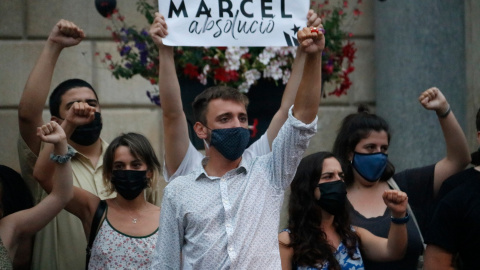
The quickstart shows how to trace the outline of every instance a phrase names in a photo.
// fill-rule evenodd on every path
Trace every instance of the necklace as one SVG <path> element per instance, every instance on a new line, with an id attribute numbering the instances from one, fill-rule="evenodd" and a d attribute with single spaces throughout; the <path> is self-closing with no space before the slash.
<path id="1" fill-rule="evenodd" d="M 118 203 L 115 197 L 114 201 L 117 206 L 124 212 L 126 212 L 131 219 L 132 219 L 132 223 L 135 224 L 137 223 L 138 219 L 133 217 L 124 210 Z"/>

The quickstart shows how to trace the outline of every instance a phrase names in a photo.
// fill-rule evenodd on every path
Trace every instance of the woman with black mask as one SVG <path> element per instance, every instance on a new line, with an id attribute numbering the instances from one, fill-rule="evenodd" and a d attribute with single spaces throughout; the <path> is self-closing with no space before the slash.
<path id="1" fill-rule="evenodd" d="M 148 140 L 142 135 L 135 133 L 127 133 L 115 138 L 108 147 L 103 158 L 103 173 L 104 183 L 110 193 L 117 192 L 116 198 L 101 201 L 99 197 L 80 188 L 74 187 L 74 197 L 67 205 L 65 209 L 80 218 L 83 224 L 85 235 L 94 243 L 87 255 L 87 261 L 88 269 L 150 269 L 151 258 L 155 250 L 160 212 L 160 208 L 146 201 L 144 192 L 147 187 L 155 186 L 160 170 L 160 164 Z M 66 143 L 65 131 L 58 125 L 53 126 L 49 123 L 38 129 L 38 134 L 43 141 L 55 144 Z M 38 181 L 46 191 L 50 193 L 52 184 L 50 180 Z M 63 156 L 50 155 L 50 162 L 63 159 Z M 38 160 L 44 160 L 49 158 L 47 154 L 42 152 Z M 75 151 L 70 146 L 67 155 L 76 155 Z M 42 169 L 36 166 L 34 172 L 34 176 Z"/>
<path id="2" fill-rule="evenodd" d="M 405 224 L 408 219 L 406 210 L 408 199 L 404 192 L 392 190 L 385 191 L 382 196 L 385 203 L 392 212 L 391 224 L 388 239 L 375 236 L 363 228 L 351 226 L 346 208 L 346 186 L 343 180 L 343 170 L 338 160 L 330 152 L 320 152 L 305 157 L 300 163 L 291 186 L 291 193 L 289 203 L 289 218 L 288 229 L 280 233 L 279 238 L 282 269 L 364 269 L 362 255 L 374 260 L 385 261 L 399 259 L 403 257 L 407 244 L 407 233 Z"/>

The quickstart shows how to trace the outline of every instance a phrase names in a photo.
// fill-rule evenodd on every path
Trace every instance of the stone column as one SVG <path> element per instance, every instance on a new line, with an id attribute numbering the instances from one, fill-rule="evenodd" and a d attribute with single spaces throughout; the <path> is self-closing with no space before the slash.
<path id="1" fill-rule="evenodd" d="M 464 129 L 465 127 L 466 104 L 465 35 L 465 12 L 463 0 L 428 0 L 424 1 L 406 0 L 399 1 L 387 0 L 383 2 L 375 1 L 375 35 L 376 97 L 377 113 L 388 121 L 393 131 L 393 135 L 389 149 L 390 159 L 399 171 L 406 168 L 411 168 L 434 163 L 445 156 L 446 150 L 442 132 L 436 114 L 423 108 L 417 100 L 420 93 L 432 86 L 438 87 L 447 98 L 455 115 Z"/>

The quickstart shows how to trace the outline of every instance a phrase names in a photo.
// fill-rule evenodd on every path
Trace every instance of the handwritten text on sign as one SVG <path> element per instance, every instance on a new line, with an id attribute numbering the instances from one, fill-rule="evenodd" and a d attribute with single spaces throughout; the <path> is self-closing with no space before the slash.
<path id="1" fill-rule="evenodd" d="M 176 46 L 288 46 L 297 45 L 296 36 L 297 31 L 306 26 L 309 0 L 159 0 L 159 11 L 165 17 L 169 33 L 163 41 L 165 45 Z"/>

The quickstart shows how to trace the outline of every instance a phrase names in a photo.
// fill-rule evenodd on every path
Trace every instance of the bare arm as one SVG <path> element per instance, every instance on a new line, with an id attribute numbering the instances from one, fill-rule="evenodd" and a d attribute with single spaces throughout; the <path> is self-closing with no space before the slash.
<path id="1" fill-rule="evenodd" d="M 437 194 L 444 180 L 450 176 L 464 169 L 471 160 L 467 142 L 465 135 L 454 115 L 451 111 L 446 117 L 438 117 L 445 140 L 447 153 L 444 158 L 436 163 L 434 175 L 434 194 Z M 449 107 L 447 100 L 438 88 L 432 87 L 421 94 L 419 98 L 420 104 L 427 109 L 436 111 L 437 115 L 441 115 L 446 112 Z"/>
<path id="2" fill-rule="evenodd" d="M 304 123 L 311 123 L 316 117 L 321 97 L 321 72 L 322 52 L 325 45 L 325 41 L 323 33 L 320 31 L 312 33 L 310 28 L 306 27 L 296 33 L 302 50 L 308 55 L 305 61 L 304 70 L 297 94 L 295 99 L 293 111 L 294 117 Z"/>
<path id="3" fill-rule="evenodd" d="M 50 34 L 42 52 L 33 69 L 26 83 L 19 105 L 18 113 L 20 133 L 23 139 L 34 154 L 38 155 L 40 150 L 41 141 L 36 135 L 36 128 L 43 124 L 42 114 L 49 91 L 54 70 L 55 65 L 62 50 L 66 47 L 77 45 L 85 36 L 82 30 L 72 23 L 61 19 L 54 27 Z"/>
<path id="4" fill-rule="evenodd" d="M 290 77 L 285 88 L 282 98 L 280 107 L 273 117 L 267 130 L 267 137 L 271 148 L 273 140 L 275 139 L 281 127 L 284 123 L 288 117 L 288 112 L 289 108 L 293 105 L 300 83 L 303 73 L 305 62 L 306 57 L 306 53 L 302 51 L 300 45 L 297 49 L 296 55 L 294 61 L 292 65 L 292 72 Z M 309 10 L 307 17 L 308 21 L 307 26 L 319 27 L 321 23 L 321 20 L 317 14 L 313 10 Z"/>
<path id="5" fill-rule="evenodd" d="M 280 253 L 282 270 L 291 270 L 292 268 L 292 260 L 294 253 L 293 248 L 288 246 L 290 243 L 290 237 L 288 232 L 285 231 L 280 233 L 278 237 L 279 241 L 279 249 Z"/>
<path id="6" fill-rule="evenodd" d="M 49 157 L 54 149 L 54 145 L 59 139 L 56 130 L 61 130 L 66 137 L 70 135 L 66 130 L 73 131 L 77 125 L 91 121 L 94 117 L 95 107 L 90 107 L 87 103 L 79 102 L 75 102 L 68 111 L 66 119 L 63 122 L 61 127 L 55 122 L 48 123 L 37 129 L 37 134 L 42 141 L 47 142 L 41 151 L 35 165 L 33 176 L 47 193 L 53 192 L 53 186 L 54 182 L 52 178 L 52 174 L 57 173 L 55 163 L 51 161 Z M 65 207 L 65 209 L 76 216 L 81 219 L 87 234 L 90 228 L 91 220 L 100 200 L 98 197 L 91 193 L 78 187 L 73 187 L 73 197 Z M 72 172 L 70 168 L 69 173 L 71 178 Z M 52 125 L 59 128 L 53 129 Z M 63 126 L 65 126 L 65 131 L 63 131 Z"/>
<path id="7" fill-rule="evenodd" d="M 362 228 L 356 228 L 358 234 L 362 245 L 361 247 L 362 251 L 369 259 L 377 261 L 385 261 L 398 260 L 404 257 L 407 246 L 407 231 L 406 224 L 396 224 L 392 222 L 390 226 L 389 234 L 387 239 L 373 235 L 371 232 Z M 406 193 L 396 190 L 388 190 L 383 193 L 383 198 L 389 209 L 391 210 L 393 217 L 400 218 L 405 217 L 408 200 Z"/>
<path id="8" fill-rule="evenodd" d="M 0 227 L 0 231 L 3 242 L 9 251 L 15 250 L 20 238 L 27 236 L 33 235 L 41 229 L 57 215 L 65 206 L 73 196 L 73 189 L 71 168 L 70 161 L 63 164 L 55 163 L 54 165 L 56 168 L 54 178 L 51 184 L 51 193 L 37 205 L 32 208 L 15 213 L 8 216 L 1 220 Z M 59 140 L 52 149 L 53 154 L 64 156 L 67 152 L 67 144 L 65 134 L 56 122 L 51 122 L 47 128 L 59 131 L 55 134 Z"/>
<path id="9" fill-rule="evenodd" d="M 91 122 L 94 118 L 95 108 L 90 106 L 86 103 L 82 102 L 74 102 L 70 108 L 65 118 L 61 123 L 61 127 L 67 137 L 70 137 L 77 126 L 83 125 Z M 43 189 L 49 193 L 52 189 L 53 181 L 52 177 L 53 177 L 56 167 L 54 163 L 49 160 L 49 155 L 52 153 L 54 145 L 50 144 L 46 144 L 39 154 L 39 158 L 37 159 L 33 173 L 34 178 L 39 182 Z M 39 132 L 43 130 L 39 127 L 36 131 L 36 135 L 41 139 L 42 139 Z"/>
<path id="10" fill-rule="evenodd" d="M 427 245 L 425 252 L 424 261 L 424 270 L 455 270 L 452 264 L 453 258 L 453 254 L 435 245 Z"/>
<path id="11" fill-rule="evenodd" d="M 179 167 L 187 152 L 189 144 L 188 127 L 186 117 L 183 109 L 181 97 L 181 91 L 175 67 L 173 48 L 163 45 L 162 38 L 168 34 L 167 27 L 163 16 L 156 12 L 156 17 L 150 28 L 150 34 L 155 43 L 158 47 L 159 51 L 159 89 L 160 99 L 162 103 L 164 136 L 165 158 L 165 165 L 169 175 L 173 175 Z"/>

